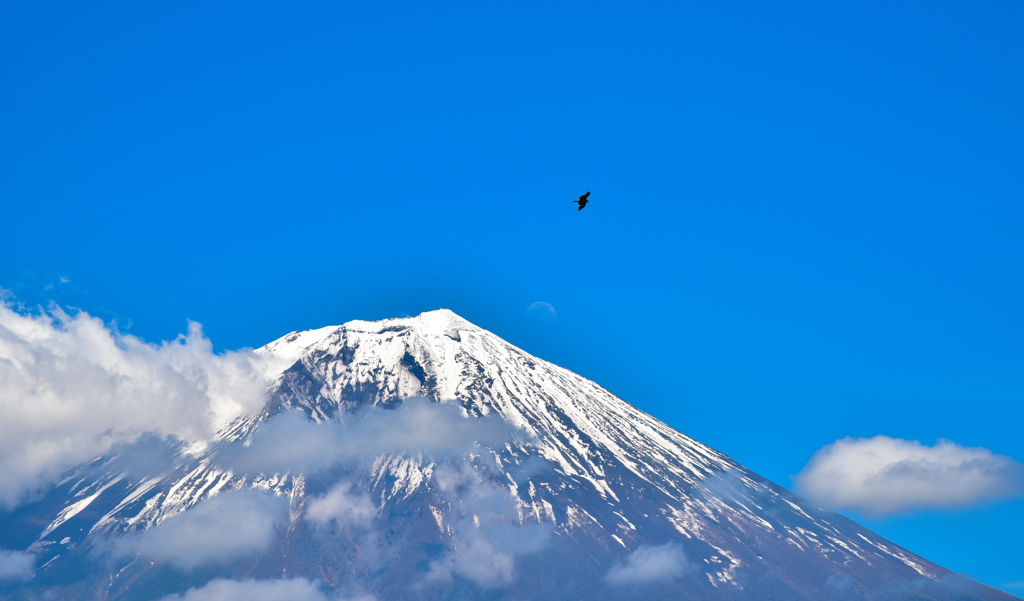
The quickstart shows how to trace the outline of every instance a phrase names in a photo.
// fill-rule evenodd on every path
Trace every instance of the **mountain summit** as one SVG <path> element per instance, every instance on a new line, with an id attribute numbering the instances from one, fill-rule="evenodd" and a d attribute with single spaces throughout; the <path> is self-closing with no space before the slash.
<path id="1" fill-rule="evenodd" d="M 188 451 L 185 442 L 147 437 L 78 468 L 37 501 L 0 517 L 0 547 L 25 549 L 41 559 L 32 581 L 0 589 L 10 599 L 30 598 L 56 587 L 64 599 L 160 599 L 216 580 L 301 578 L 318 584 L 318 595 L 369 595 L 384 599 L 1013 599 L 1008 595 L 962 578 L 754 474 L 725 455 L 687 437 L 579 375 L 532 356 L 444 308 L 408 318 L 364 321 L 289 334 L 255 351 L 277 365 L 263 411 L 232 423 L 203 451 Z M 220 532 L 236 520 L 242 526 Z"/>

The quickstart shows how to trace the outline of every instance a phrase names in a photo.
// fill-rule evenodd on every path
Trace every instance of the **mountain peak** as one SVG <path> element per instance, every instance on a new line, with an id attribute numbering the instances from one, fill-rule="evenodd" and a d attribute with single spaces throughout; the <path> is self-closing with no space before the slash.
<path id="1" fill-rule="evenodd" d="M 271 354 L 282 360 L 284 365 L 290 365 L 332 337 L 345 332 L 356 332 L 369 333 L 392 332 L 408 328 L 423 336 L 446 336 L 458 341 L 460 330 L 485 331 L 446 308 L 442 308 L 424 312 L 412 317 L 389 318 L 371 321 L 363 320 L 353 320 L 338 326 L 330 326 L 302 331 L 293 331 L 255 351 L 261 354 Z"/>
<path id="2" fill-rule="evenodd" d="M 390 318 L 377 321 L 363 321 L 359 320 L 348 322 L 341 327 L 365 329 L 367 331 L 373 331 L 380 327 L 389 328 L 397 326 L 403 326 L 416 329 L 420 333 L 426 335 L 446 335 L 450 337 L 459 330 L 485 331 L 447 308 L 440 308 L 424 312 L 412 317 Z"/>
<path id="3" fill-rule="evenodd" d="M 424 328 L 434 332 L 438 332 L 442 334 L 458 329 L 470 329 L 477 330 L 482 329 L 466 320 L 451 310 L 446 308 L 440 308 L 438 309 L 424 312 L 411 319 L 417 322 Z"/>
<path id="4" fill-rule="evenodd" d="M 277 358 L 282 368 L 272 383 L 266 410 L 232 424 L 204 456 L 179 455 L 172 466 L 130 479 L 111 459 L 84 465 L 36 506 L 25 508 L 26 529 L 49 523 L 31 547 L 54 573 L 77 570 L 73 561 L 90 561 L 84 539 L 135 535 L 200 507 L 222 491 L 254 489 L 289 501 L 287 534 L 256 555 L 242 557 L 224 569 L 236 578 L 307 574 L 339 587 L 351 578 L 387 599 L 417 599 L 423 586 L 449 586 L 433 598 L 566 598 L 832 599 L 890 598 L 894 591 L 914 591 L 918 599 L 1009 599 L 1001 593 L 971 583 L 971 595 L 942 568 L 756 475 L 725 455 L 690 438 L 575 373 L 532 356 L 445 308 L 414 316 L 344 324 L 289 334 L 256 351 Z M 445 461 L 421 452 L 373 452 L 362 472 L 343 474 L 340 465 L 316 475 L 290 465 L 273 474 L 218 466 L 217 446 L 243 448 L 263 432 L 284 432 L 273 454 L 284 456 L 314 448 L 322 455 L 357 440 L 361 454 L 381 439 L 408 438 L 387 419 L 409 419 L 426 416 L 416 433 L 445 440 L 454 431 L 482 432 L 495 424 L 518 433 L 500 442 L 475 439 L 471 454 Z M 318 526 L 311 507 L 360 507 L 361 524 Z M 508 596 L 493 592 L 494 581 L 478 578 L 476 554 L 491 549 Z M 93 587 L 165 575 L 149 561 L 131 565 L 124 579 L 101 574 Z M 331 428 L 354 427 L 384 423 L 368 437 L 331 435 Z M 661 580 L 643 581 L 643 561 L 671 567 Z M 424 579 L 424 569 L 436 570 L 449 565 L 447 585 Z M 461 431 L 430 420 L 430 410 L 461 422 Z M 479 522 L 477 511 L 496 503 L 504 509 Z M 664 366 L 650 365 L 650 376 L 671 378 Z M 296 423 L 306 424 L 302 435 L 289 436 Z M 0 537 L 16 530 L 0 521 Z M 301 410 L 318 426 L 287 410 Z M 422 395 L 435 403 L 405 401 Z M 620 584 L 637 584 L 634 596 Z M 467 428 L 464 419 L 482 419 Z"/>

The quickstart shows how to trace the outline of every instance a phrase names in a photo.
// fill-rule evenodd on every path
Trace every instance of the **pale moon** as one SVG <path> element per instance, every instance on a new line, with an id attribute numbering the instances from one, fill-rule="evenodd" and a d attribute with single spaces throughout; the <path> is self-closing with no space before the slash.
<path id="1" fill-rule="evenodd" d="M 557 310 L 549 303 L 541 301 L 538 301 L 531 304 L 526 310 L 529 315 L 547 320 L 553 320 L 558 318 Z"/>

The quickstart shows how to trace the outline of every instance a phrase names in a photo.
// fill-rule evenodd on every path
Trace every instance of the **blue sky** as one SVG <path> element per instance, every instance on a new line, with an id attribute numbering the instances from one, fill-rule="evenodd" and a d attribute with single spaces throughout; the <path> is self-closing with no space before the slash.
<path id="1" fill-rule="evenodd" d="M 1024 461 L 1024 110 L 1024 4 L 1004 3 L 736 3 L 715 5 L 592 3 L 333 4 L 185 3 L 164 6 L 7 3 L 0 12 L 0 284 L 21 302 L 76 306 L 148 341 L 170 340 L 198 320 L 219 350 L 259 346 L 292 330 L 448 308 L 529 351 L 595 380 L 633 404 L 784 486 L 820 448 L 842 438 L 884 435 L 933 445 L 941 438 Z M 851 513 L 879 533 L 933 561 L 1019 595 L 1024 591 L 1024 500 L 870 519 Z M 556 307 L 556 321 L 525 310 L 539 300 Z M 589 189 L 592 203 L 580 213 L 570 201 Z"/>

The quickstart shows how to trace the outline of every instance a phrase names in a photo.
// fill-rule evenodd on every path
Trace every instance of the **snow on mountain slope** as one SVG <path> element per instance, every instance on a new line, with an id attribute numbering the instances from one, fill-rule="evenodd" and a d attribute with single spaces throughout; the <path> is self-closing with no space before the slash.
<path id="1" fill-rule="evenodd" d="M 363 321 L 289 334 L 256 351 L 281 359 L 267 406 L 261 414 L 237 421 L 221 432 L 219 442 L 199 457 L 173 451 L 142 467 L 128 465 L 125 452 L 80 467 L 39 502 L 6 519 L 22 533 L 19 540 L 48 563 L 39 575 L 60 573 L 62 553 L 75 557 L 74 546 L 142 533 L 212 497 L 236 489 L 265 490 L 289 499 L 291 522 L 271 552 L 235 565 L 228 576 L 296 574 L 319 578 L 331 585 L 358 583 L 385 598 L 417 598 L 442 566 L 451 565 L 445 585 L 427 598 L 495 598 L 496 590 L 512 598 L 678 598 L 833 598 L 1010 599 L 1003 593 L 963 580 L 834 513 L 828 512 L 746 470 L 728 457 L 685 436 L 582 377 L 526 353 L 445 309 L 409 318 Z M 350 491 L 365 490 L 373 505 L 374 545 L 336 523 L 330 535 L 311 525 L 310 506 L 348 497 L 336 487 L 337 474 L 237 473 L 218 462 L 218 449 L 251 443 L 268 422 L 289 409 L 299 409 L 324 428 L 374 407 L 393 409 L 415 395 L 428 397 L 473 419 L 500 419 L 524 434 L 516 439 L 484 443 L 462 463 L 399 453 L 380 453 L 362 476 L 349 478 Z M 626 573 L 637 549 L 666 549 L 678 554 L 678 575 L 630 590 L 608 585 L 610 570 Z M 495 524 L 482 524 L 471 495 L 501 489 L 514 505 L 513 517 L 493 512 Z M 497 550 L 496 584 L 458 566 L 475 545 Z M 460 488 L 445 484 L 468 466 L 485 488 Z M 515 534 L 490 534 L 503 519 Z M 111 583 L 101 599 L 127 594 Z M 144 580 L 145 569 L 122 567 Z"/>
<path id="2" fill-rule="evenodd" d="M 334 329 L 327 328 L 287 336 L 259 350 L 263 352 L 303 357 L 300 362 L 324 384 L 311 405 L 330 413 L 351 406 L 353 396 L 358 402 L 387 403 L 421 393 L 443 402 L 459 402 L 477 416 L 495 412 L 511 424 L 541 438 L 541 456 L 558 464 L 563 473 L 589 480 L 602 495 L 616 496 L 605 480 L 604 467 L 609 459 L 617 462 L 669 495 L 680 494 L 679 483 L 695 484 L 710 474 L 735 465 L 725 456 L 677 432 L 621 400 L 589 380 L 526 353 L 447 310 L 438 310 L 412 318 L 367 322 L 355 321 Z"/>

